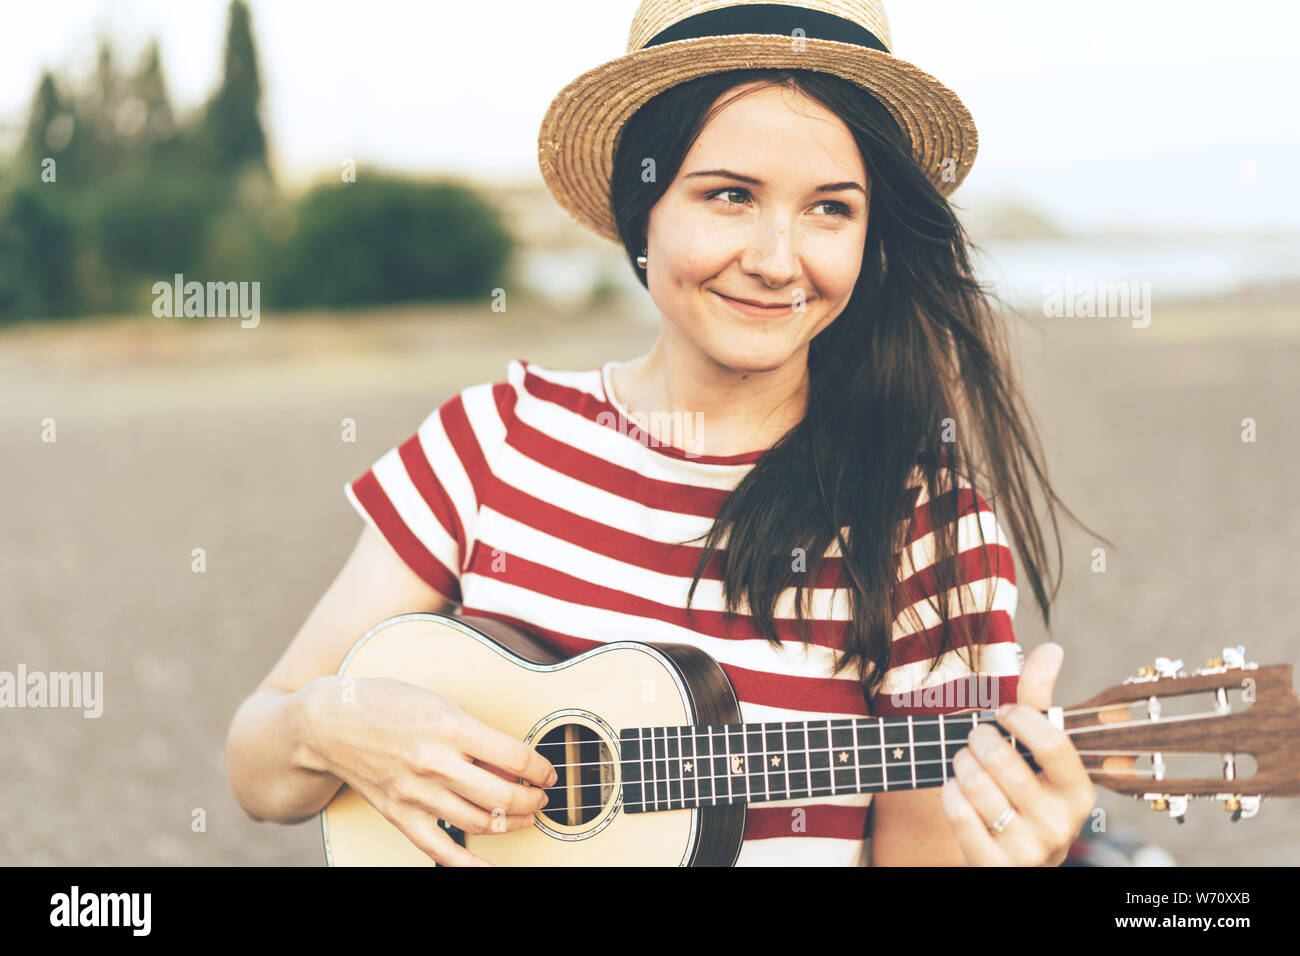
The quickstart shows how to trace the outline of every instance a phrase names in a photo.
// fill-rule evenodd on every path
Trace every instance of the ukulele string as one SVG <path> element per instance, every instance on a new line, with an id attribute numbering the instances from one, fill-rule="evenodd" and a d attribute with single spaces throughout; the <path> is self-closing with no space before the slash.
<path id="1" fill-rule="evenodd" d="M 1129 727 L 1171 723 L 1192 720 L 1213 718 L 1221 715 L 1209 713 L 1163 717 L 1157 720 L 1148 718 L 1142 720 L 1122 722 L 1103 726 L 1067 729 L 1063 732 L 1072 737 L 1079 734 L 1110 731 Z M 853 751 L 857 753 L 863 751 L 891 749 L 897 747 L 940 746 L 940 740 L 902 743 L 898 742 L 887 744 L 867 744 L 826 748 L 827 752 Z M 737 757 L 743 758 L 761 756 L 765 758 L 773 756 L 786 756 L 790 753 L 799 753 L 801 749 L 809 750 L 814 749 L 819 753 L 824 749 L 820 746 L 816 748 L 788 748 L 784 750 L 746 752 L 742 754 L 714 753 L 706 755 L 693 755 L 688 759 L 709 759 Z M 552 763 L 552 767 L 569 766 L 610 766 L 623 763 L 638 763 L 652 762 L 662 759 L 683 759 L 686 755 L 658 757 L 652 754 L 649 758 L 624 761 L 620 759 L 569 764 L 565 763 Z M 697 732 L 685 735 L 685 739 L 697 739 L 701 737 L 719 737 L 728 738 L 728 730 Z M 965 738 L 942 741 L 944 746 L 966 745 Z M 538 744 L 539 753 L 542 747 L 557 747 L 566 745 L 560 742 Z M 1154 752 L 1155 748 L 1149 751 L 1136 751 L 1140 754 Z M 1126 751 L 1114 751 L 1116 755 L 1130 753 Z M 653 738 L 649 741 L 639 741 L 652 743 L 657 739 Z M 919 761 L 918 765 L 924 763 L 936 761 Z M 670 738 L 659 738 L 669 743 Z M 763 731 L 752 731 L 759 734 Z M 742 731 L 741 738 L 746 735 Z M 678 740 L 684 739 L 679 735 Z M 657 728 L 643 728 L 652 730 Z"/>
<path id="2" fill-rule="evenodd" d="M 769 796 L 765 794 L 761 800 L 749 799 L 749 795 L 739 801 L 734 794 L 717 795 L 725 802 L 759 803 L 824 796 L 843 796 L 861 793 L 876 793 L 891 792 L 885 789 L 862 791 L 817 788 L 811 788 L 807 794 L 801 793 L 794 796 Z M 1088 771 L 1090 776 L 1146 778 L 1154 775 L 1154 770 L 1120 772 Z M 547 810 L 553 810 L 556 815 L 566 811 L 598 810 L 606 809 L 612 804 L 580 805 L 572 808 L 558 803 L 554 808 L 544 807 L 539 813 L 545 814 Z M 696 776 L 655 781 L 656 784 L 682 784 L 694 780 L 716 780 L 733 779 L 732 775 L 718 776 Z M 622 807 L 645 807 L 662 803 L 681 802 L 684 798 L 668 796 L 661 800 L 623 801 Z M 697 788 L 696 799 L 699 807 L 713 806 L 712 797 L 699 797 Z M 933 786 L 939 786 L 945 780 L 936 779 L 925 782 Z M 582 785 L 578 788 L 601 786 L 604 784 L 593 783 Z M 564 786 L 556 786 L 547 790 L 565 790 Z M 661 809 L 684 809 L 688 807 L 677 808 L 665 807 Z M 907 790 L 923 788 L 919 786 Z"/>
<path id="3" fill-rule="evenodd" d="M 706 763 L 711 760 L 730 759 L 724 754 L 707 755 L 683 755 L 638 759 L 601 761 L 578 763 L 553 763 L 552 767 L 594 767 L 698 762 Z M 863 770 L 883 770 L 887 767 L 920 767 L 952 763 L 952 757 L 945 759 L 928 759 L 909 761 L 901 759 L 895 764 L 853 764 L 840 768 L 830 765 L 825 767 L 789 769 L 791 774 L 831 773 L 836 771 Z M 1147 756 L 1155 751 L 1107 750 L 1076 751 L 1081 755 L 1098 756 Z M 765 768 L 762 772 L 769 776 L 773 774 L 766 769 L 766 758 L 770 756 L 788 757 L 786 753 L 773 752 L 762 754 L 730 755 L 743 760 L 763 756 Z M 723 775 L 724 777 L 758 775 L 759 770 Z M 567 785 L 558 783 L 547 790 L 564 789 Z M 947 746 L 965 746 L 964 742 L 950 741 Z M 599 784 L 575 782 L 574 786 L 594 786 Z M 786 768 L 774 769 L 778 776 L 787 773 Z M 935 744 L 922 744 L 917 746 L 939 746 Z M 696 779 L 694 775 L 684 779 Z M 643 778 L 640 782 L 648 782 Z"/>

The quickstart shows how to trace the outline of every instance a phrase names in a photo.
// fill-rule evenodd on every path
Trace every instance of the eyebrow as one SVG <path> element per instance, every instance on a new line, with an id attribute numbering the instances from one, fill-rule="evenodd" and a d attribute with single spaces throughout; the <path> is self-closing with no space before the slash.
<path id="1" fill-rule="evenodd" d="M 724 169 L 714 169 L 693 172 L 686 174 L 682 178 L 707 177 L 716 177 L 729 178 L 759 186 L 765 185 L 762 181 L 756 178 Z M 832 192 L 848 190 L 856 190 L 866 195 L 865 189 L 858 183 L 850 181 L 826 184 L 816 188 L 815 192 Z"/>

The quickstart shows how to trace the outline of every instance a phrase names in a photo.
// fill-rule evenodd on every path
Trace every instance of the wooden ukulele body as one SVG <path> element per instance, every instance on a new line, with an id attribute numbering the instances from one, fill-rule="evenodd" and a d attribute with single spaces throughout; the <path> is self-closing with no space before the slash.
<path id="1" fill-rule="evenodd" d="M 690 646 L 611 642 L 566 660 L 525 632 L 488 618 L 421 613 L 394 616 L 366 633 L 346 656 L 338 674 L 348 678 L 395 677 L 455 701 L 477 720 L 528 743 L 577 731 L 587 743 L 567 752 L 602 752 L 604 786 L 581 786 L 577 803 L 545 807 L 530 828 L 480 835 L 451 831 L 471 852 L 497 865 L 653 866 L 733 864 L 742 843 L 745 815 L 744 803 L 647 813 L 623 813 L 618 759 L 620 730 L 624 727 L 740 723 L 739 705 L 725 673 L 711 657 Z M 320 814 L 329 865 L 430 866 L 434 862 L 356 792 L 345 785 Z"/>

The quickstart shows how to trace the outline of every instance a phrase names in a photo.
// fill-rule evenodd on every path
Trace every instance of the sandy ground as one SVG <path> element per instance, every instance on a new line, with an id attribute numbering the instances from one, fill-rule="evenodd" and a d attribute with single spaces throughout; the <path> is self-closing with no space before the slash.
<path id="1" fill-rule="evenodd" d="M 361 526 L 340 490 L 455 390 L 503 376 L 507 360 L 520 357 L 554 368 L 581 368 L 638 355 L 653 341 L 654 328 L 632 315 L 641 305 L 578 319 L 516 304 L 509 313 L 419 308 L 263 319 L 258 329 L 240 329 L 237 320 L 109 320 L 0 330 L 0 424 L 5 502 L 0 522 L 0 669 L 103 671 L 105 704 L 100 719 L 55 709 L 0 711 L 0 864 L 322 864 L 318 825 L 253 825 L 238 808 L 225 781 L 223 747 L 230 716 L 284 647 L 344 560 Z M 1264 663 L 1300 661 L 1300 515 L 1293 488 L 1300 434 L 1300 307 L 1286 296 L 1161 305 L 1148 329 L 1132 329 L 1126 319 L 1017 320 L 1020 363 L 1058 492 L 1083 521 L 1115 542 L 1104 574 L 1091 572 L 1093 538 L 1067 523 L 1064 536 L 1066 578 L 1053 612 L 1052 636 L 1067 648 L 1056 702 L 1080 701 L 1164 654 L 1197 666 L 1225 645 L 1245 644 L 1250 658 Z M 1196 803 L 1184 827 L 1130 799 L 1099 791 L 1109 828 L 1140 832 L 1192 865 L 1277 864 L 1300 861 L 1300 814 L 1296 799 L 1266 801 L 1259 818 L 1235 824 L 1214 804 Z M 1027 649 L 1048 637 L 1024 589 L 1016 629 Z M 357 442 L 340 441 L 343 418 L 357 420 Z M 1241 442 L 1241 421 L 1257 422 L 1258 442 Z M 206 573 L 190 570 L 194 548 L 206 549 Z M 55 420 L 57 442 L 41 441 L 44 419 Z"/>

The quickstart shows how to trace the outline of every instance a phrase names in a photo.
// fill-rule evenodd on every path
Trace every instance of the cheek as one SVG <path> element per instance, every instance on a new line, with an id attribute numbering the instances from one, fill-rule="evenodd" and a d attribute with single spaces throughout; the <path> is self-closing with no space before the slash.
<path id="1" fill-rule="evenodd" d="M 861 271 L 863 250 L 863 242 L 845 241 L 847 242 L 828 243 L 815 260 L 816 266 L 809 269 L 810 275 L 822 295 L 829 300 L 838 300 L 846 298 L 851 294 Z"/>

